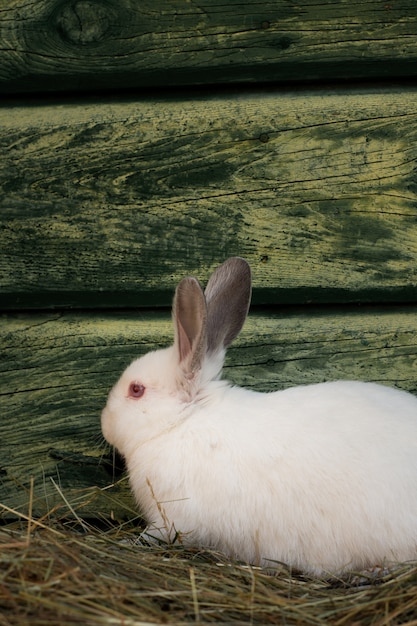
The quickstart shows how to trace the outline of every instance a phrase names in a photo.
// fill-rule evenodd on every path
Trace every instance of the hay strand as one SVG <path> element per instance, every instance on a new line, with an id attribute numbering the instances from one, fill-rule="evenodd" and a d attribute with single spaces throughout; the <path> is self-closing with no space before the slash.
<path id="1" fill-rule="evenodd" d="M 141 528 L 125 523 L 94 527 L 77 512 L 75 517 L 69 514 L 75 507 L 65 496 L 62 511 L 41 519 L 32 519 L 32 504 L 29 500 L 27 513 L 12 510 L 6 505 L 0 505 L 7 522 L 0 530 L 0 626 L 44 626 L 52 623 L 98 625 L 148 626 L 158 624 L 181 626 L 186 624 L 253 625 L 284 624 L 290 626 L 322 626 L 330 624 L 337 626 L 392 626 L 402 624 L 417 626 L 417 564 L 402 565 L 393 573 L 382 572 L 376 580 L 371 574 L 345 580 L 316 580 L 293 574 L 283 566 L 271 571 L 229 562 L 223 557 L 212 552 L 175 546 L 149 544 L 140 535 Z"/>

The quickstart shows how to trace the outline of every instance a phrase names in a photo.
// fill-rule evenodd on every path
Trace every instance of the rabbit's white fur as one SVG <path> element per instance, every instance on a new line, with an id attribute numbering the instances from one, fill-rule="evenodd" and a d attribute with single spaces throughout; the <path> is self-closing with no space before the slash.
<path id="1" fill-rule="evenodd" d="M 372 383 L 343 381 L 296 387 L 268 394 L 243 389 L 218 380 L 225 353 L 224 341 L 214 345 L 220 339 L 203 337 L 193 371 L 179 359 L 180 330 L 176 329 L 175 346 L 147 354 L 131 364 L 111 392 L 102 415 L 102 429 L 105 437 L 126 459 L 131 486 L 141 510 L 150 525 L 149 533 L 170 541 L 178 537 L 186 544 L 211 547 L 248 563 L 270 565 L 278 561 L 313 574 L 332 574 L 417 558 L 417 399 L 408 393 Z M 142 383 L 146 391 L 139 399 L 128 396 L 131 381 Z M 240 331 L 247 309 L 240 301 L 241 311 L 227 342 Z M 243 271 L 242 260 L 229 259 L 235 272 Z M 181 325 L 181 312 L 174 311 L 174 323 Z M 183 353 L 196 352 L 191 339 Z M 229 294 L 231 286 L 226 280 L 225 293 Z M 219 283 L 224 280 L 224 271 L 220 271 Z M 238 306 L 227 298 L 227 306 Z M 212 315 L 208 293 L 208 313 Z"/>

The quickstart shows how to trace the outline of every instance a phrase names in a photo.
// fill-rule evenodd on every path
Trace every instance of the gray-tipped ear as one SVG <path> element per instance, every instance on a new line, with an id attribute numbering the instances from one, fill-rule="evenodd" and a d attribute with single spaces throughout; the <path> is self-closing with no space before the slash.
<path id="1" fill-rule="evenodd" d="M 174 299 L 173 310 L 173 314 L 175 333 L 175 344 L 177 348 L 180 364 L 184 372 L 188 375 L 192 375 L 200 369 L 207 347 L 207 308 L 204 294 L 198 281 L 192 277 L 186 277 L 177 286 Z"/>
<path id="2" fill-rule="evenodd" d="M 231 257 L 216 269 L 210 278 L 205 291 L 207 306 L 207 349 L 209 353 L 228 346 L 239 333 L 246 319 L 251 299 L 251 273 L 249 264 L 241 257 Z"/>

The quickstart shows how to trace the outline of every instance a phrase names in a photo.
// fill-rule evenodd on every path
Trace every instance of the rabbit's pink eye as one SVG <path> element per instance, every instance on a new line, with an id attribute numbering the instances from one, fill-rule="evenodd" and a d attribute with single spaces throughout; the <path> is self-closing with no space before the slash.
<path id="1" fill-rule="evenodd" d="M 129 396 L 132 398 L 138 399 L 138 398 L 142 397 L 145 391 L 145 387 L 141 384 L 137 382 L 132 382 L 129 387 Z"/>

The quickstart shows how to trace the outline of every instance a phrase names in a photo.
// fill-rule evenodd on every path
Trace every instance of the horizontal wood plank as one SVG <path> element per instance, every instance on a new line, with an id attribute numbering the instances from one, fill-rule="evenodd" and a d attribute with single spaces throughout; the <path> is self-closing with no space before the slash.
<path id="1" fill-rule="evenodd" d="M 312 0 L 295 3 L 279 0 L 265 2 L 204 0 L 185 2 L 178 0 L 146 0 L 139 4 L 131 0 L 13 0 L 3 4 L 0 13 L 0 90 L 6 92 L 108 88 L 208 84 L 219 82 L 296 81 L 357 78 L 415 76 L 417 56 L 417 18 L 414 0 L 382 2 L 375 0 L 329 2 Z"/>
<path id="2" fill-rule="evenodd" d="M 0 107 L 0 305 L 4 308 L 74 306 L 112 307 L 169 305 L 174 287 L 184 275 L 192 273 L 204 281 L 216 265 L 233 253 L 246 257 L 254 269 L 254 303 L 373 301 L 417 301 L 417 89 L 389 89 L 329 92 L 264 93 L 205 98 L 155 99 L 122 102 Z"/>
<path id="3" fill-rule="evenodd" d="M 100 431 L 99 416 L 109 390 L 130 361 L 152 349 L 168 345 L 173 337 L 168 312 L 103 314 L 99 316 L 63 313 L 2 316 L 0 328 L 0 398 L 2 418 L 0 424 L 1 457 L 0 462 L 0 502 L 7 507 L 25 511 L 29 498 L 30 478 L 34 478 L 34 510 L 43 515 L 57 505 L 69 512 L 61 493 L 78 508 L 81 515 L 131 515 L 134 508 L 125 479 L 113 489 L 105 488 L 122 475 L 112 470 L 112 454 L 104 446 Z M 417 308 L 365 308 L 352 310 L 324 309 L 275 311 L 253 310 L 240 336 L 229 350 L 224 376 L 237 384 L 262 391 L 286 388 L 290 386 L 343 378 L 378 381 L 417 393 Z"/>

